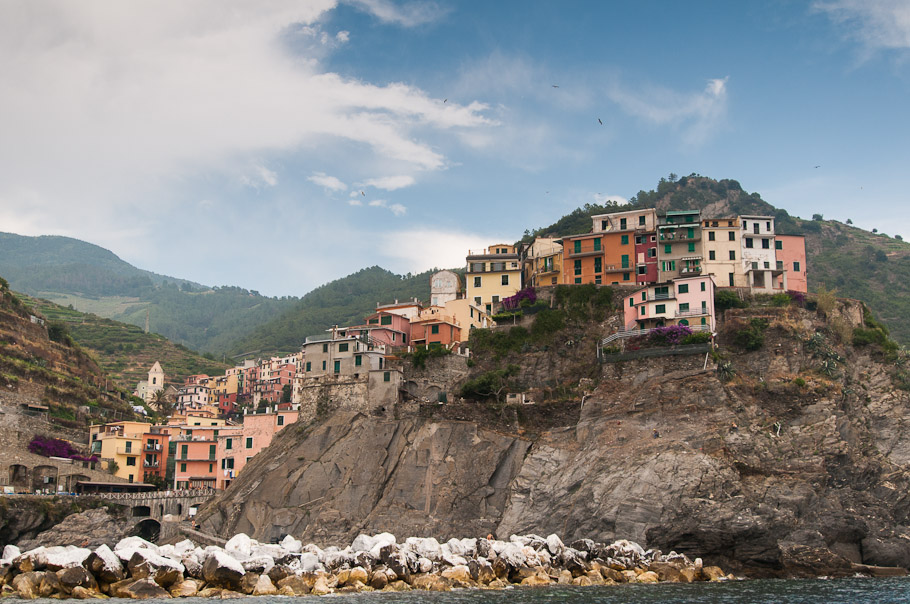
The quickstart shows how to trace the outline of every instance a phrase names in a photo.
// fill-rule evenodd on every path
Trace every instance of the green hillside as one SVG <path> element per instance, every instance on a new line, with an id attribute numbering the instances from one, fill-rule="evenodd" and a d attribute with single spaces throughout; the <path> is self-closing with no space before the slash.
<path id="1" fill-rule="evenodd" d="M 0 232 L 0 274 L 4 274 L 14 290 L 143 328 L 148 317 L 150 330 L 193 349 L 219 354 L 230 348 L 233 342 L 279 314 L 296 302 L 297 298 L 269 298 L 238 287 L 208 287 L 185 280 L 165 276 L 136 268 L 101 247 L 71 238 L 55 236 L 28 237 Z"/>
<path id="2" fill-rule="evenodd" d="M 809 288 L 814 291 L 821 285 L 829 289 L 834 288 L 839 296 L 862 300 L 889 328 L 893 337 L 901 343 L 910 344 L 910 325 L 900 319 L 910 313 L 910 244 L 883 234 L 875 234 L 832 220 L 809 220 L 791 216 L 786 210 L 777 208 L 761 198 L 760 194 L 745 192 L 736 180 L 716 180 L 694 174 L 683 178 L 661 179 L 656 190 L 640 191 L 624 206 L 588 204 L 561 218 L 549 226 L 526 232 L 523 241 L 529 241 L 535 236 L 563 236 L 591 231 L 591 215 L 630 209 L 655 207 L 661 212 L 669 210 L 700 209 L 705 217 L 718 217 L 748 214 L 774 216 L 778 233 L 806 236 Z"/>
<path id="3" fill-rule="evenodd" d="M 49 301 L 22 296 L 26 303 L 36 309 L 51 322 L 65 324 L 68 332 L 78 344 L 89 352 L 104 372 L 121 387 L 129 391 L 134 389 L 138 381 L 146 379 L 148 371 L 157 360 L 165 371 L 167 383 L 177 385 L 182 384 L 187 376 L 202 373 L 213 375 L 222 375 L 229 365 L 200 355 L 155 333 L 146 333 L 138 327 L 60 306 Z"/>
<path id="4" fill-rule="evenodd" d="M 297 351 L 307 336 L 318 334 L 334 325 L 348 325 L 361 323 L 364 317 L 374 311 L 377 303 L 388 303 L 416 298 L 424 302 L 428 301 L 430 290 L 430 277 L 436 269 L 415 275 L 397 275 L 378 266 L 374 266 L 329 283 L 313 290 L 300 299 L 293 307 L 271 321 L 259 327 L 233 345 L 233 354 L 281 352 Z"/>

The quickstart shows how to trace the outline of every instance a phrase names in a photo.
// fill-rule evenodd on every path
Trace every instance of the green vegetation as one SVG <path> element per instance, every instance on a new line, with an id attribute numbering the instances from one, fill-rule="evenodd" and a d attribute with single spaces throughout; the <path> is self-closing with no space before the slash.
<path id="1" fill-rule="evenodd" d="M 437 358 L 449 355 L 451 354 L 451 350 L 438 345 L 432 346 L 419 346 L 411 353 L 405 356 L 411 360 L 415 368 L 425 368 L 427 358 Z"/>
<path id="2" fill-rule="evenodd" d="M 743 326 L 736 330 L 733 338 L 736 345 L 747 351 L 753 351 L 761 349 L 764 343 L 764 332 L 767 328 L 769 323 L 766 319 L 752 318 L 747 326 Z"/>
<path id="3" fill-rule="evenodd" d="M 464 383 L 460 392 L 461 397 L 479 400 L 485 400 L 493 398 L 501 402 L 504 396 L 508 391 L 510 384 L 509 378 L 518 374 L 520 368 L 518 365 L 510 364 L 506 368 L 493 370 L 484 373 Z"/>
<path id="4" fill-rule="evenodd" d="M 746 308 L 749 304 L 744 300 L 742 299 L 736 291 L 730 290 L 716 290 L 715 297 L 715 308 L 719 311 L 726 310 L 732 308 Z"/>

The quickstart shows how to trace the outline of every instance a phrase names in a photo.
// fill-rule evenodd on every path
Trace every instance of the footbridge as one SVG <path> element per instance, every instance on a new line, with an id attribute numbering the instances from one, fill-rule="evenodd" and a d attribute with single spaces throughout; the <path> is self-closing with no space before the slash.
<path id="1" fill-rule="evenodd" d="M 130 508 L 132 518 L 150 518 L 160 522 L 167 515 L 173 516 L 175 520 L 186 518 L 191 507 L 197 507 L 212 499 L 217 492 L 213 489 L 183 489 L 179 490 L 138 492 L 134 493 L 92 493 L 83 496 L 112 500 L 117 504 Z"/>

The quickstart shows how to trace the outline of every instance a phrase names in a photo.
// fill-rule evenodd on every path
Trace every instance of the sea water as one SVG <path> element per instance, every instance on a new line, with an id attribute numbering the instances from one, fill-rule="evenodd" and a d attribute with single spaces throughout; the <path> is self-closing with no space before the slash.
<path id="1" fill-rule="evenodd" d="M 420 603 L 443 604 L 555 604 L 566 602 L 585 604 L 871 604 L 910 604 L 910 578 L 866 579 L 852 578 L 832 580 L 763 580 L 684 584 L 623 584 L 615 586 L 516 588 L 498 591 L 486 590 L 456 590 L 449 592 L 382 592 L 325 596 L 325 604 L 415 604 Z M 297 598 L 263 596 L 239 598 L 230 601 L 237 604 L 285 604 Z M 156 604 L 173 604 L 178 601 L 188 604 L 211 604 L 212 598 L 186 598 L 177 600 L 147 600 Z M 305 601 L 314 602 L 320 601 L 314 596 L 304 596 Z"/>

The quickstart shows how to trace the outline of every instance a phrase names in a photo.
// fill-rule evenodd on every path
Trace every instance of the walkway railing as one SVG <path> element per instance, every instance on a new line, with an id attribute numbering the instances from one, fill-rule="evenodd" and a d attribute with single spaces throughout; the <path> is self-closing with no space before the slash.
<path id="1" fill-rule="evenodd" d="M 646 329 L 630 330 L 618 331 L 602 339 L 599 344 L 597 350 L 597 357 L 602 358 L 602 349 L 615 341 L 646 335 L 659 328 L 648 328 Z M 693 325 L 688 327 L 693 332 L 701 332 L 710 331 L 710 326 L 706 325 Z"/>
<path id="2" fill-rule="evenodd" d="M 206 488 L 204 489 L 183 489 L 164 491 L 151 491 L 131 493 L 84 493 L 85 496 L 116 500 L 120 500 L 133 499 L 138 500 L 168 498 L 203 497 L 210 497 L 215 495 L 216 489 Z"/>

